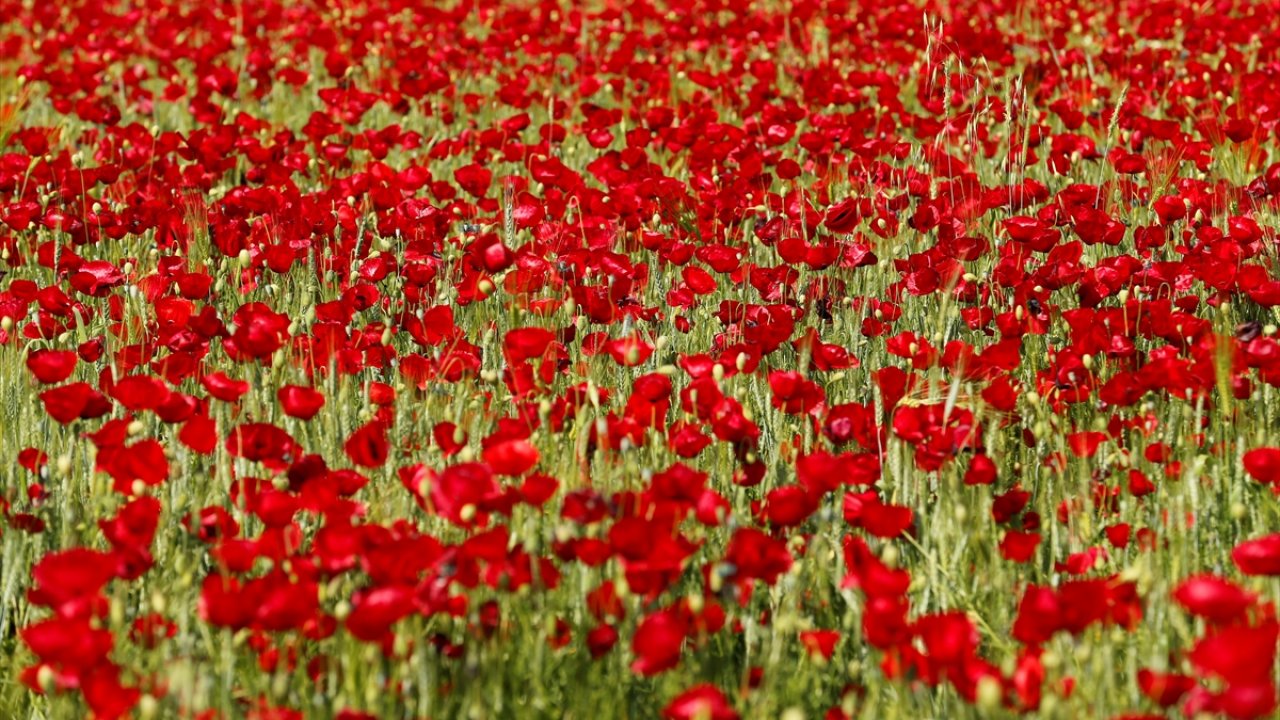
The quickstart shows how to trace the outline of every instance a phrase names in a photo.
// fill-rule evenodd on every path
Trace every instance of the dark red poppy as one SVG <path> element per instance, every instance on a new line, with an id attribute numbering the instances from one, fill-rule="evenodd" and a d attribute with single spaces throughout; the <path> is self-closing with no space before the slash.
<path id="1" fill-rule="evenodd" d="M 389 451 L 387 436 L 387 429 L 383 423 L 375 420 L 365 424 L 352 433 L 345 442 L 343 447 L 346 454 L 353 463 L 362 467 L 380 467 L 387 462 Z"/>

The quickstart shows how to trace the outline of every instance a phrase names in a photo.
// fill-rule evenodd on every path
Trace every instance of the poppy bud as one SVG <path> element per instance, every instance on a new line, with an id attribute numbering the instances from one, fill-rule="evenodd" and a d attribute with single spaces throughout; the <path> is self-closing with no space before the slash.
<path id="1" fill-rule="evenodd" d="M 49 693 L 53 691 L 55 683 L 55 672 L 49 665 L 41 665 L 37 673 L 37 683 L 43 693 Z"/>
<path id="2" fill-rule="evenodd" d="M 998 678 L 987 674 L 978 681 L 976 689 L 976 705 L 984 711 L 993 711 L 1000 706 L 1003 695 L 1003 689 Z"/>
<path id="3" fill-rule="evenodd" d="M 712 593 L 719 593 L 723 587 L 724 581 L 723 575 L 719 571 L 714 571 L 709 574 L 709 580 L 708 584 L 709 588 Z"/>
<path id="4" fill-rule="evenodd" d="M 893 569 L 897 567 L 899 557 L 899 553 L 895 545 L 887 544 L 881 553 L 881 560 L 888 568 Z"/>

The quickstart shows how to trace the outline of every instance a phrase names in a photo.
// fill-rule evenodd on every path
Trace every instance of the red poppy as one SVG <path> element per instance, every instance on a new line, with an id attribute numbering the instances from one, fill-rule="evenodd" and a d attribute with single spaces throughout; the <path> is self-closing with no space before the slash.
<path id="1" fill-rule="evenodd" d="M 1251 477 L 1261 483 L 1274 484 L 1280 481 L 1280 449 L 1267 447 L 1253 449 L 1245 453 L 1243 457 L 1244 467 Z"/>
<path id="2" fill-rule="evenodd" d="M 682 646 L 691 629 L 686 619 L 673 609 L 664 609 L 650 614 L 641 621 L 632 638 L 632 652 L 636 658 L 631 665 L 632 671 L 643 676 L 652 676 L 673 668 L 679 663 Z"/>
<path id="3" fill-rule="evenodd" d="M 799 636 L 802 645 L 811 656 L 829 660 L 833 657 L 836 645 L 840 639 L 841 633 L 835 630 L 810 630 L 801 632 Z"/>
<path id="4" fill-rule="evenodd" d="M 380 467 L 387 462 L 389 451 L 387 436 L 387 429 L 383 423 L 375 420 L 365 424 L 352 433 L 344 443 L 344 450 L 348 457 L 355 464 L 362 467 Z"/>
<path id="5" fill-rule="evenodd" d="M 236 402 L 249 391 L 249 383 L 245 381 L 232 379 L 223 372 L 217 372 L 205 376 L 201 379 L 201 383 L 212 397 L 227 402 Z"/>
<path id="6" fill-rule="evenodd" d="M 77 354 L 70 351 L 46 350 L 36 350 L 27 355 L 26 366 L 39 382 L 46 384 L 57 384 L 69 378 L 74 371 L 78 360 Z"/>
<path id="7" fill-rule="evenodd" d="M 719 689 L 709 684 L 701 684 L 687 690 L 676 697 L 663 709 L 662 716 L 668 720 L 736 720 L 739 716 Z"/>
<path id="8" fill-rule="evenodd" d="M 1231 622 L 1242 617 L 1245 611 L 1252 606 L 1255 600 L 1254 596 L 1231 582 L 1213 575 L 1197 575 L 1184 580 L 1173 593 L 1174 599 L 1191 613 L 1203 617 L 1212 622 L 1221 624 Z"/>
<path id="9" fill-rule="evenodd" d="M 102 395 L 85 382 L 77 382 L 44 391 L 40 395 L 46 413 L 56 421 L 65 425 L 77 419 L 89 419 L 102 416 L 111 411 L 111 403 Z"/>
<path id="10" fill-rule="evenodd" d="M 1232 551 L 1232 560 L 1240 571 L 1249 575 L 1280 575 L 1280 534 L 1273 534 L 1240 543 Z"/>
<path id="11" fill-rule="evenodd" d="M 297 385 L 284 385 L 277 392 L 277 398 L 282 408 L 287 415 L 304 420 L 308 420 L 314 417 L 325 405 L 325 396 L 317 390 Z"/>

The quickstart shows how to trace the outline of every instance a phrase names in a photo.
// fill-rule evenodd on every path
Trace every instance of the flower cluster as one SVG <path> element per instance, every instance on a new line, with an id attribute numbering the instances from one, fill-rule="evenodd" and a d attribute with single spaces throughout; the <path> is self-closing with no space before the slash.
<path id="1" fill-rule="evenodd" d="M 20 681 L 0 688 L 0 706 L 40 717 L 669 717 L 961 717 L 1035 713 L 1042 717 L 1266 717 L 1276 713 L 1280 533 L 1280 244 L 1280 3 L 997 0 L 571 3 L 558 1 L 445 3 L 112 2 L 0 0 L 0 443 L 16 462 L 0 486 L 0 640 Z"/>

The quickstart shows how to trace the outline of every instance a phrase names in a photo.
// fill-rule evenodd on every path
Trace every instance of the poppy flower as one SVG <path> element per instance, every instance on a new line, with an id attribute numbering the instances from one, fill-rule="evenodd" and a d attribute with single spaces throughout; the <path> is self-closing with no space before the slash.
<path id="1" fill-rule="evenodd" d="M 1173 593 L 1173 598 L 1188 611 L 1215 623 L 1224 624 L 1242 617 L 1244 613 L 1254 602 L 1254 596 L 1231 582 L 1213 575 L 1197 575 L 1184 580 Z"/>
<path id="2" fill-rule="evenodd" d="M 87 618 L 74 619 L 55 617 L 24 627 L 20 634 L 23 641 L 31 651 L 43 662 L 55 664 L 78 674 L 88 672 L 97 665 L 104 664 L 114 645 L 113 635 L 107 630 L 93 628 Z"/>
<path id="3" fill-rule="evenodd" d="M 740 528 L 734 533 L 725 551 L 724 560 L 732 569 L 733 577 L 740 579 L 758 579 L 770 585 L 774 584 L 780 575 L 790 569 L 793 559 L 784 541 L 772 537 L 754 528 Z"/>
<path id="4" fill-rule="evenodd" d="M 841 636 L 840 632 L 835 630 L 810 630 L 801 632 L 799 637 L 802 645 L 811 657 L 820 658 L 824 660 L 830 660 L 834 654 L 835 647 Z"/>
<path id="5" fill-rule="evenodd" d="M 32 569 L 33 586 L 28 594 L 28 599 L 34 604 L 51 608 L 61 615 L 81 615 L 92 607 L 103 588 L 115 577 L 115 565 L 109 553 L 83 548 L 74 548 L 46 554 Z"/>
<path id="6" fill-rule="evenodd" d="M 1162 707 L 1171 707 L 1196 686 L 1196 680 L 1192 677 L 1175 673 L 1163 673 L 1144 668 L 1138 671 L 1137 679 L 1138 685 L 1144 695 Z"/>
<path id="7" fill-rule="evenodd" d="M 631 665 L 632 671 L 643 676 L 652 676 L 673 668 L 679 663 L 682 646 L 690 629 L 686 621 L 673 609 L 663 609 L 648 615 L 641 621 L 632 638 L 632 652 L 635 658 Z"/>
<path id="8" fill-rule="evenodd" d="M 348 437 L 344 444 L 344 451 L 354 464 L 363 467 L 380 467 L 387 462 L 389 451 L 388 442 L 386 433 L 387 429 L 383 423 L 375 420 L 365 424 L 359 428 Z"/>
<path id="9" fill-rule="evenodd" d="M 1011 530 L 1006 532 L 999 545 L 1000 553 L 1003 558 L 1012 562 L 1025 563 L 1031 561 L 1042 540 L 1040 533 Z"/>
<path id="10" fill-rule="evenodd" d="M 287 465 L 299 453 L 300 447 L 291 435 L 273 424 L 267 423 L 244 423 L 234 428 L 225 441 L 225 448 L 232 456 L 245 458 L 246 460 Z"/>
<path id="11" fill-rule="evenodd" d="M 39 396 L 48 415 L 56 421 L 64 425 L 68 424 L 77 419 L 89 419 L 103 416 L 111 410 L 110 401 L 87 383 L 75 382 L 44 391 Z"/>
<path id="12" fill-rule="evenodd" d="M 1279 627 L 1274 619 L 1257 626 L 1234 626 L 1223 628 L 1199 640 L 1188 654 L 1188 658 L 1199 673 L 1216 677 L 1232 685 L 1238 685 L 1253 688 L 1269 688 L 1270 702 L 1274 704 L 1275 687 L 1271 684 L 1270 670 L 1275 660 Z"/>
<path id="13" fill-rule="evenodd" d="M 619 634 L 613 626 L 605 624 L 595 627 L 587 633 L 587 643 L 589 651 L 593 659 L 599 659 L 609 653 L 618 641 Z"/>
<path id="14" fill-rule="evenodd" d="M 114 288 L 125 282 L 124 274 L 116 266 L 109 262 L 100 260 L 82 263 L 69 280 L 73 288 L 83 294 L 95 297 L 104 297 Z"/>
<path id="15" fill-rule="evenodd" d="M 1262 483 L 1273 484 L 1280 480 L 1280 449 L 1267 447 L 1251 449 L 1243 455 L 1244 466 L 1249 475 L 1255 480 Z"/>
<path id="16" fill-rule="evenodd" d="M 35 350 L 27 356 L 26 365 L 28 369 L 38 381 L 44 384 L 57 384 L 69 378 L 74 371 L 78 360 L 77 354 L 70 351 L 46 350 Z"/>
<path id="17" fill-rule="evenodd" d="M 508 476 L 520 476 L 537 465 L 540 455 L 537 449 L 525 439 L 515 439 L 502 441 L 487 447 L 483 453 L 484 460 L 497 474 Z"/>
<path id="18" fill-rule="evenodd" d="M 282 408 L 287 415 L 303 420 L 310 420 L 324 407 L 326 400 L 324 395 L 315 389 L 294 385 L 284 385 L 277 392 L 277 398 Z"/>
<path id="19" fill-rule="evenodd" d="M 153 410 L 161 406 L 170 397 L 171 392 L 165 383 L 160 379 L 147 375 L 131 375 L 120 379 L 113 383 L 108 391 L 111 397 L 127 409 L 132 411 Z"/>
<path id="20" fill-rule="evenodd" d="M 212 397 L 227 402 L 236 402 L 249 391 L 249 383 L 245 381 L 232 379 L 223 372 L 219 371 L 205 376 L 201 379 L 201 383 Z"/>
<path id="21" fill-rule="evenodd" d="M 797 414 L 808 413 L 825 401 L 825 394 L 817 384 L 806 379 L 798 373 L 787 371 L 773 371 L 768 379 L 772 395 L 773 406 L 789 414 Z"/>
<path id="22" fill-rule="evenodd" d="M 1234 563 L 1241 572 L 1248 575 L 1280 575 L 1280 534 L 1273 534 L 1240 543 L 1232 551 L 1231 556 Z"/>
<path id="23" fill-rule="evenodd" d="M 365 642 L 379 642 L 385 639 L 395 623 L 412 613 L 416 607 L 413 589 L 405 586 L 389 586 L 370 589 L 366 592 L 358 593 L 353 599 L 352 608 L 344 623 L 347 630 L 355 637 Z"/>
<path id="24" fill-rule="evenodd" d="M 740 716 L 734 710 L 723 693 L 712 684 L 700 684 L 683 692 L 666 705 L 661 714 L 667 720 L 736 720 Z"/>
<path id="25" fill-rule="evenodd" d="M 427 471 L 425 476 L 414 475 L 419 478 L 410 491 L 427 494 L 432 511 L 459 526 L 485 525 L 487 505 L 499 496 L 498 487 L 488 466 L 481 463 L 464 463 L 451 466 L 439 472 Z M 402 481 L 407 476 L 402 473 Z"/>

